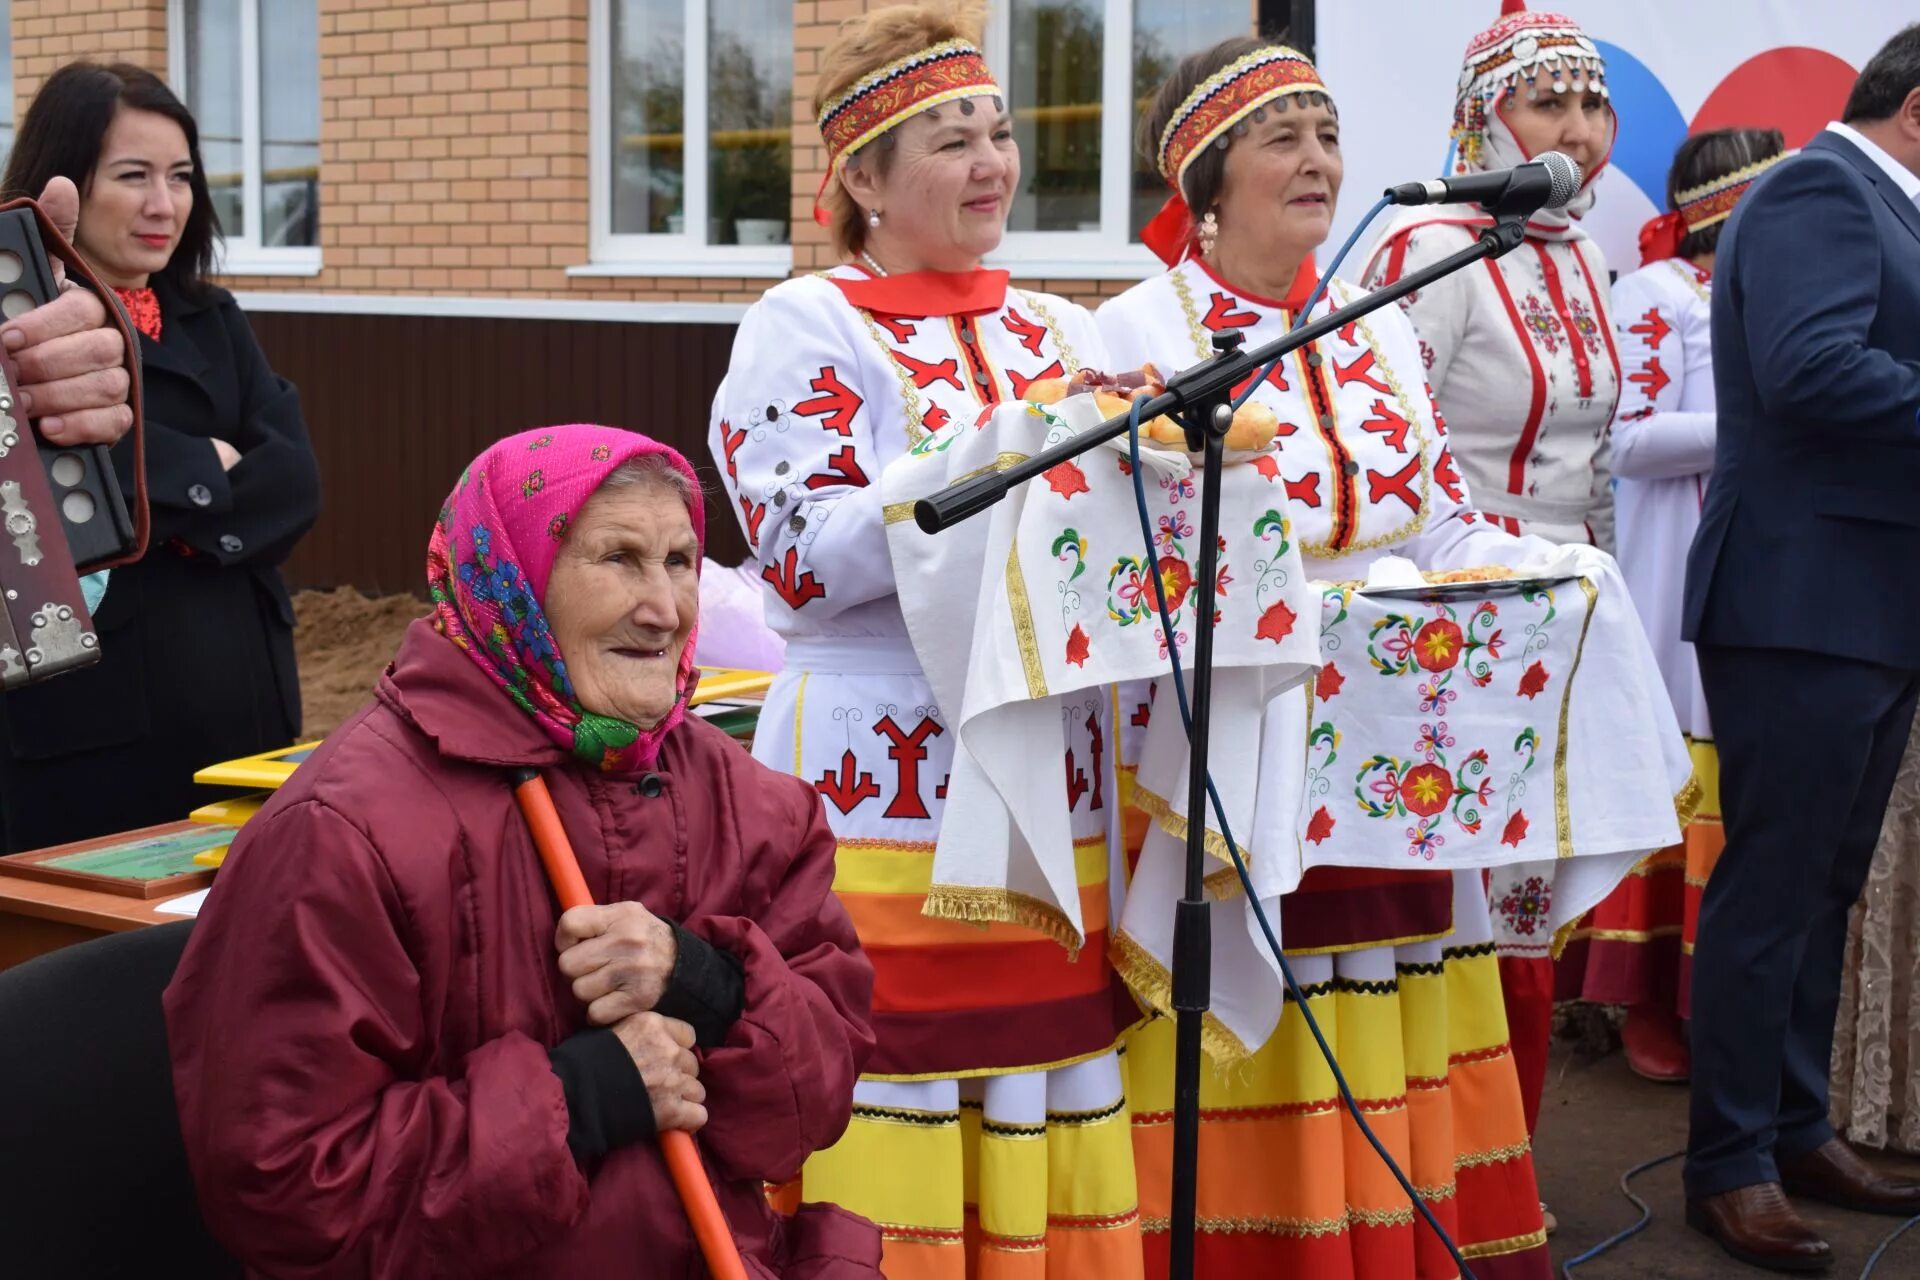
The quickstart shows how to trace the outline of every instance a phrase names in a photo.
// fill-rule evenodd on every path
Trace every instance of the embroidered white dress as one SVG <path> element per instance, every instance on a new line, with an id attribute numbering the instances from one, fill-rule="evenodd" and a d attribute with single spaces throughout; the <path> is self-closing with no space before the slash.
<path id="1" fill-rule="evenodd" d="M 1282 903 L 1281 942 L 1353 1085 L 1395 1153 L 1470 1257 L 1538 1246 L 1540 1220 L 1524 1115 L 1499 1016 L 1499 984 L 1480 874 L 1316 867 Z M 1404 555 L 1424 569 L 1519 563 L 1550 548 L 1496 529 L 1474 510 L 1429 394 L 1413 327 L 1390 306 L 1286 358 L 1253 393 L 1281 422 L 1275 450 L 1258 460 L 1288 516 L 1310 579 L 1358 581 L 1382 554 Z M 1207 1069 L 1202 1088 L 1200 1213 L 1215 1224 L 1202 1239 L 1220 1265 L 1291 1274 L 1413 1275 L 1417 1241 L 1411 1209 L 1346 1120 L 1302 1018 L 1288 1013 L 1248 1065 Z M 1117 371 L 1152 362 L 1167 376 L 1210 356 L 1213 332 L 1242 329 L 1249 350 L 1283 334 L 1312 288 L 1306 271 L 1283 300 L 1235 291 L 1193 258 L 1105 303 L 1096 314 Z M 1143 1211 L 1151 1238 L 1167 1228 L 1173 1029 L 1163 1018 L 1133 1033 L 1128 1058 Z M 1122 768 L 1135 764 L 1148 715 L 1173 715 L 1172 690 L 1165 680 L 1123 690 Z M 1313 706 L 1337 707 L 1343 686 L 1366 677 L 1364 655 L 1324 655 Z M 1336 279 L 1316 315 L 1360 293 Z"/>
<path id="2" fill-rule="evenodd" d="M 1712 737 L 1692 645 L 1681 639 L 1681 612 L 1687 553 L 1696 532 L 1714 458 L 1715 412 L 1710 325 L 1710 274 L 1677 257 L 1656 262 L 1617 281 L 1612 298 L 1625 379 L 1612 434 L 1612 463 L 1616 486 L 1618 560 L 1652 644 L 1683 731 L 1700 740 Z"/>
<path id="3" fill-rule="evenodd" d="M 1620 361 L 1610 317 L 1607 267 L 1597 245 L 1575 224 L 1533 229 L 1519 248 L 1493 261 L 1482 261 L 1421 289 L 1401 302 L 1413 321 L 1434 395 L 1452 430 L 1451 444 L 1479 508 L 1512 532 L 1536 534 L 1555 542 L 1589 542 L 1611 551 L 1614 525 L 1607 430 L 1620 392 Z M 1370 286 L 1390 282 L 1468 247 L 1488 219 L 1468 205 L 1401 209 L 1382 234 L 1363 277 Z"/>
<path id="4" fill-rule="evenodd" d="M 709 445 L 766 587 L 766 620 L 787 646 L 756 731 L 756 758 L 815 783 L 839 842 L 835 887 L 875 967 L 875 1052 L 856 1090 L 854 1119 L 840 1143 L 808 1162 L 800 1195 L 841 1203 L 881 1224 L 890 1271 L 959 1278 L 979 1252 L 1068 1251 L 1115 1275 L 1138 1274 L 1137 1217 L 1116 1040 L 1131 1011 L 1105 959 L 1105 919 L 1093 920 L 1077 963 L 1054 939 L 1010 924 L 986 928 L 922 916 L 953 756 L 954 728 L 925 679 L 902 617 L 888 551 L 879 476 L 917 442 L 948 423 L 971 423 L 1036 380 L 1105 361 L 1100 337 L 1089 313 L 1056 297 L 1007 289 L 1005 272 L 891 277 L 847 267 L 778 284 L 747 312 L 712 413 Z M 1109 695 L 1099 695 L 1072 721 L 1064 776 L 1080 875 L 1089 900 L 1104 901 L 1116 831 Z"/>

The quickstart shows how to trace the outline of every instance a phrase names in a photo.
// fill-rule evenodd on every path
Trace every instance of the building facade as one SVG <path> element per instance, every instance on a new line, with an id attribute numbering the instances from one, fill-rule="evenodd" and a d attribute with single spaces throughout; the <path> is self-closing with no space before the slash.
<path id="1" fill-rule="evenodd" d="M 779 278 L 832 265 L 826 234 L 810 217 L 825 162 L 811 113 L 818 57 L 841 23 L 877 0 L 12 0 L 8 67 L 15 119 L 51 70 L 76 57 L 130 61 L 162 73 L 193 109 L 226 240 L 222 282 L 238 294 L 277 369 L 300 386 L 327 488 L 326 514 L 288 569 L 299 584 L 416 590 L 427 525 L 460 465 L 491 438 L 540 422 L 592 418 L 654 433 L 702 457 L 706 411 L 743 308 Z M 1285 30 L 1311 44 L 1312 0 L 997 0 L 986 49 L 1011 99 L 1024 167 L 999 264 L 1026 285 L 1096 304 L 1157 267 L 1136 236 L 1165 193 L 1131 146 L 1142 103 L 1177 58 L 1233 33 Z M 727 521 L 715 521 L 715 554 L 729 560 L 743 550 Z"/>

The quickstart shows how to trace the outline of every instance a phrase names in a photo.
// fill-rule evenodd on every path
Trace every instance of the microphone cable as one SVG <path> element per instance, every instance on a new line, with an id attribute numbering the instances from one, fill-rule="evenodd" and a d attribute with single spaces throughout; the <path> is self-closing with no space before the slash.
<path id="1" fill-rule="evenodd" d="M 1920 1214 L 1908 1219 L 1882 1239 L 1879 1245 L 1869 1257 L 1860 1275 L 1859 1280 L 1870 1280 L 1877 1266 L 1894 1243 L 1909 1230 L 1920 1224 Z"/>
<path id="2" fill-rule="evenodd" d="M 1643 1173 L 1683 1157 L 1686 1150 L 1680 1149 L 1641 1163 L 1623 1173 L 1618 1182 L 1619 1190 L 1640 1212 L 1640 1218 L 1628 1227 L 1564 1263 L 1561 1269 L 1562 1280 L 1572 1280 L 1572 1274 L 1575 1269 L 1596 1259 L 1644 1230 L 1651 1224 L 1653 1217 L 1651 1209 L 1631 1188 L 1631 1180 Z"/>
<path id="3" fill-rule="evenodd" d="M 1326 292 L 1331 279 L 1363 233 L 1380 213 L 1390 205 L 1390 200 L 1383 195 L 1357 224 L 1324 273 L 1320 277 L 1306 304 L 1296 315 L 1290 329 L 1297 329 L 1305 322 Z M 1230 403 L 1236 411 L 1271 374 L 1273 370 L 1285 356 L 1276 357 L 1260 368 L 1241 391 Z"/>

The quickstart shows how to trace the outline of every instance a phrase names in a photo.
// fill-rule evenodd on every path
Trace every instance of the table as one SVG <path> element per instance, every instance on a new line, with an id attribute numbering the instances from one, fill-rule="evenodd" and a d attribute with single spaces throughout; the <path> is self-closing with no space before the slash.
<path id="1" fill-rule="evenodd" d="M 113 932 L 127 931 L 186 918 L 156 910 L 172 898 L 143 899 L 0 874 L 0 971 L 39 955 Z"/>

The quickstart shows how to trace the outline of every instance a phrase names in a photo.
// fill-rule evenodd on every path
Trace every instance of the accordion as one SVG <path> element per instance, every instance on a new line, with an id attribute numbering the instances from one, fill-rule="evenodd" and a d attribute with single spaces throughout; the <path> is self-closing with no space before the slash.
<path id="1" fill-rule="evenodd" d="M 111 293 L 95 278 L 33 201 L 19 200 L 0 207 L 0 316 L 10 320 L 53 300 L 61 291 L 47 255 L 50 244 L 73 278 L 98 293 L 128 345 L 134 419 L 131 442 L 135 501 L 130 514 L 107 445 L 59 446 L 43 439 L 18 404 L 19 373 L 10 355 L 0 349 L 0 689 L 11 689 L 91 664 L 100 658 L 99 642 L 80 588 L 80 574 L 136 561 L 146 548 L 147 514 L 142 458 L 137 342 Z"/>

